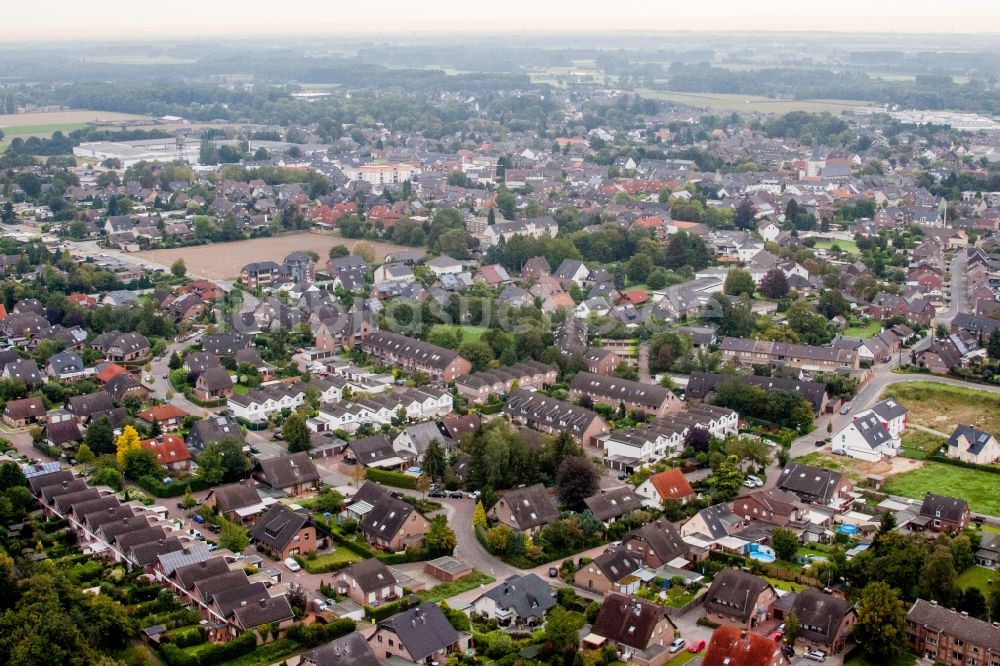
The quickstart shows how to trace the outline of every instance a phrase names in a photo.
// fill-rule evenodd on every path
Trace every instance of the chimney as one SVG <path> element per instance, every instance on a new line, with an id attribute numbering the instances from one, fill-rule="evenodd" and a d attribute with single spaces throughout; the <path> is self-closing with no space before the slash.
<path id="1" fill-rule="evenodd" d="M 245 607 L 247 604 L 246 600 L 242 600 L 240 603 L 241 608 L 242 607 Z"/>
<path id="2" fill-rule="evenodd" d="M 266 607 L 267 603 L 267 599 L 263 597 L 259 599 L 259 606 L 262 608 Z"/>

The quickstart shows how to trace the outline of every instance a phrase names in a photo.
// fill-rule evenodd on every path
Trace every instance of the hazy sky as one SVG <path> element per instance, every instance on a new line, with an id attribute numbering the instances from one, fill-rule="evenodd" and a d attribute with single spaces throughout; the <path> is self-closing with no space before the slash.
<path id="1" fill-rule="evenodd" d="M 135 0 L 8 0 L 0 17 L 0 36 L 9 39 L 35 39 L 47 37 L 90 39 L 106 36 L 170 36 L 181 35 L 355 31 L 378 32 L 605 29 L 678 30 L 831 30 L 879 32 L 1000 32 L 1000 2 L 993 0 L 835 0 L 831 2 L 809 2 L 805 0 L 579 0 L 384 0 L 372 2 L 349 0 L 163 0 L 154 3 Z"/>

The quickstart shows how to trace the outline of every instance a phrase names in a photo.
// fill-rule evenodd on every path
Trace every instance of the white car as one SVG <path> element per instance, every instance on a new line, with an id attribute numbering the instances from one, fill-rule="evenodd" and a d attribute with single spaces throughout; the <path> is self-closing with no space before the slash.
<path id="1" fill-rule="evenodd" d="M 764 481 L 760 478 L 754 475 L 747 475 L 747 481 L 752 482 L 755 487 L 764 487 Z"/>
<path id="2" fill-rule="evenodd" d="M 805 652 L 803 656 L 807 659 L 812 661 L 819 662 L 825 662 L 826 656 L 827 656 L 825 652 L 821 650 L 810 650 L 812 651 Z"/>
<path id="3" fill-rule="evenodd" d="M 684 648 L 687 642 L 682 638 L 676 638 L 670 645 L 668 649 L 669 653 L 674 653 L 678 652 Z"/>
<path id="4" fill-rule="evenodd" d="M 302 567 L 299 564 L 294 558 L 290 557 L 284 560 L 284 564 L 290 571 L 295 572 L 300 571 Z"/>

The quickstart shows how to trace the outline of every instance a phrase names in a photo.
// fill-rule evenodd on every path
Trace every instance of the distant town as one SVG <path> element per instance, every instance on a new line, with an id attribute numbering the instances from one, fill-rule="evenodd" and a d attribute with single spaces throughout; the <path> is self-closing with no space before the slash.
<path id="1" fill-rule="evenodd" d="M 741 91 L 691 90 L 694 58 L 712 59 L 699 80 L 713 83 L 738 54 L 718 47 L 665 64 L 631 62 L 614 50 L 558 67 L 481 74 L 346 63 L 331 86 L 272 81 L 308 61 L 278 59 L 255 83 L 224 69 L 198 83 L 155 80 L 100 60 L 79 65 L 112 83 L 87 83 L 65 63 L 53 72 L 66 85 L 0 82 L 0 336 L 0 663 L 222 665 L 517 664 L 789 666 L 795 664 L 999 666 L 1000 649 L 1000 139 L 994 79 L 920 73 L 911 81 L 858 74 L 857 100 L 770 98 L 740 110 Z M 871 43 L 834 68 L 870 62 Z M 471 71 L 488 46 L 468 47 Z"/>

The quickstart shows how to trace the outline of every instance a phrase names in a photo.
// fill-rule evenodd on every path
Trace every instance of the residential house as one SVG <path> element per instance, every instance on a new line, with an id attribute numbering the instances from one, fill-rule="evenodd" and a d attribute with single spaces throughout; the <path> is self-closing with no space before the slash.
<path id="1" fill-rule="evenodd" d="M 636 488 L 636 494 L 647 499 L 659 504 L 666 500 L 676 500 L 684 504 L 695 497 L 695 492 L 679 468 L 670 468 L 670 469 L 651 475 Z"/>
<path id="2" fill-rule="evenodd" d="M 916 529 L 928 529 L 935 532 L 959 533 L 969 525 L 970 515 L 968 504 L 963 500 L 955 498 L 927 493 L 921 505 L 917 518 L 910 524 Z"/>
<path id="3" fill-rule="evenodd" d="M 797 525 L 805 525 L 808 513 L 808 507 L 793 494 L 772 488 L 741 495 L 733 500 L 733 513 L 743 517 L 746 521 L 757 520 L 778 526 Z"/>
<path id="4" fill-rule="evenodd" d="M 253 290 L 260 289 L 268 287 L 276 281 L 282 274 L 281 268 L 275 261 L 266 261 L 262 262 L 253 262 L 243 266 L 240 271 L 239 282 Z"/>
<path id="5" fill-rule="evenodd" d="M 26 398 L 5 402 L 3 414 L 3 422 L 11 428 L 22 428 L 28 425 L 44 421 L 46 416 L 46 410 L 44 402 L 41 396 L 34 396 Z"/>
<path id="6" fill-rule="evenodd" d="M 251 534 L 254 543 L 274 559 L 282 561 L 292 556 L 305 556 L 317 549 L 317 537 L 316 528 L 305 513 L 294 511 L 279 503 L 272 505 L 264 515 L 258 519 Z"/>
<path id="7" fill-rule="evenodd" d="M 275 503 L 272 498 L 262 498 L 252 481 L 244 481 L 216 487 L 210 490 L 205 500 L 204 504 L 229 520 L 241 524 L 252 524 L 265 512 L 269 505 Z"/>
<path id="8" fill-rule="evenodd" d="M 383 363 L 401 368 L 408 371 L 420 371 L 434 378 L 449 382 L 471 371 L 471 363 L 452 350 L 394 333 L 380 332 L 370 333 L 361 343 L 362 350 Z"/>
<path id="9" fill-rule="evenodd" d="M 632 594 L 637 591 L 642 581 L 636 574 L 643 566 L 642 560 L 637 556 L 620 547 L 607 550 L 579 568 L 574 574 L 574 585 L 590 592 L 605 594 L 612 592 L 627 594 Z"/>
<path id="10" fill-rule="evenodd" d="M 720 626 L 713 632 L 700 666 L 786 666 L 790 663 L 781 650 L 781 644 L 763 635 L 741 631 L 737 628 L 728 626 Z"/>
<path id="11" fill-rule="evenodd" d="M 833 405 L 827 392 L 826 385 L 822 382 L 807 381 L 790 378 L 768 377 L 753 375 L 735 375 L 695 372 L 690 375 L 685 396 L 688 401 L 704 401 L 710 399 L 718 385 L 730 381 L 758 387 L 765 390 L 784 390 L 797 393 L 812 404 L 814 414 L 821 414 L 831 411 Z"/>
<path id="12" fill-rule="evenodd" d="M 1000 460 L 1000 444 L 994 436 L 971 426 L 960 423 L 947 441 L 946 456 L 965 462 L 983 465 L 990 465 Z"/>
<path id="13" fill-rule="evenodd" d="M 317 468 L 307 452 L 303 451 L 297 453 L 271 458 L 262 458 L 256 464 L 252 472 L 252 477 L 261 483 L 276 491 L 281 491 L 291 497 L 297 497 L 308 491 L 317 489 L 321 479 Z"/>
<path id="14" fill-rule="evenodd" d="M 185 472 L 191 468 L 192 457 L 182 437 L 172 433 L 166 433 L 156 437 L 140 441 L 141 447 L 145 450 L 152 451 L 155 455 L 158 463 L 173 472 Z"/>
<path id="15" fill-rule="evenodd" d="M 242 445 L 245 441 L 242 429 L 232 416 L 222 415 L 213 415 L 195 422 L 190 429 L 187 440 L 189 448 L 197 451 L 201 451 L 210 444 L 222 442 L 228 440 L 235 440 Z"/>
<path id="16" fill-rule="evenodd" d="M 720 347 L 724 362 L 731 361 L 739 365 L 751 366 L 756 365 L 781 367 L 788 366 L 814 372 L 844 370 L 855 370 L 860 367 L 858 353 L 852 350 L 760 340 L 727 337 L 722 340 Z"/>
<path id="17" fill-rule="evenodd" d="M 300 662 L 301 666 L 379 666 L 380 661 L 361 633 L 355 631 L 306 653 L 302 654 Z"/>
<path id="18" fill-rule="evenodd" d="M 689 547 L 672 523 L 665 520 L 655 520 L 625 534 L 618 549 L 623 550 L 640 560 L 645 567 L 654 570 L 666 565 L 677 566 L 688 555 Z"/>
<path id="19" fill-rule="evenodd" d="M 836 654 L 843 649 L 858 618 L 856 609 L 846 600 L 813 588 L 808 587 L 797 593 L 790 593 L 790 612 L 794 612 L 800 624 L 800 631 L 795 644 L 809 650 L 822 650 L 829 654 Z M 782 605 L 788 604 L 784 596 L 781 601 Z"/>
<path id="20" fill-rule="evenodd" d="M 439 607 L 432 603 L 424 603 L 378 622 L 374 633 L 368 639 L 368 643 L 378 658 L 388 661 L 394 658 L 413 664 L 445 663 L 448 656 L 457 652 L 464 652 L 468 646 L 470 637 L 455 630 Z"/>
<path id="21" fill-rule="evenodd" d="M 183 425 L 184 419 L 190 416 L 187 412 L 171 403 L 160 404 L 136 413 L 136 417 L 145 424 L 151 426 L 154 422 L 159 424 L 162 429 L 167 431 L 179 429 Z"/>
<path id="22" fill-rule="evenodd" d="M 929 662 L 951 666 L 995 666 L 1000 663 L 1000 627 L 937 604 L 937 602 L 918 599 L 907 613 L 906 630 L 910 651 Z"/>
<path id="23" fill-rule="evenodd" d="M 543 363 L 530 360 L 493 370 L 478 372 L 458 377 L 455 381 L 455 386 L 459 395 L 478 403 L 486 402 L 491 396 L 507 395 L 517 383 L 518 387 L 539 389 L 556 381 L 558 372 L 553 368 Z"/>
<path id="24" fill-rule="evenodd" d="M 220 365 L 209 368 L 200 374 L 195 381 L 194 393 L 201 401 L 210 401 L 228 398 L 233 392 L 234 384 L 228 370 Z"/>
<path id="25" fill-rule="evenodd" d="M 86 368 L 83 361 L 79 355 L 73 352 L 60 352 L 51 356 L 46 364 L 45 371 L 49 377 L 61 381 L 71 381 L 86 378 L 95 374 L 94 368 Z"/>
<path id="26" fill-rule="evenodd" d="M 581 407 L 521 388 L 511 392 L 503 410 L 510 420 L 516 423 L 525 424 L 547 433 L 554 434 L 561 432 L 569 432 L 580 444 L 595 446 L 599 436 L 609 432 L 608 424 L 596 413 Z"/>
<path id="27" fill-rule="evenodd" d="M 332 586 L 338 594 L 346 596 L 358 604 L 376 607 L 382 604 L 396 600 L 402 597 L 403 589 L 394 575 L 385 564 L 376 558 L 370 558 L 353 564 L 335 573 Z"/>
<path id="28" fill-rule="evenodd" d="M 585 506 L 600 520 L 606 525 L 609 525 L 619 518 L 627 515 L 633 511 L 642 508 L 642 500 L 630 486 L 623 487 L 606 490 L 600 490 L 597 494 L 584 499 Z"/>
<path id="29" fill-rule="evenodd" d="M 480 596 L 471 603 L 472 611 L 484 617 L 497 621 L 500 626 L 534 624 L 543 622 L 546 614 L 557 604 L 551 588 L 547 582 L 533 573 L 523 575 L 513 575 Z"/>
<path id="30" fill-rule="evenodd" d="M 145 357 L 150 352 L 150 343 L 144 336 L 138 333 L 122 333 L 113 331 L 96 336 L 91 343 L 92 348 L 102 353 L 107 360 L 118 362 L 131 361 Z"/>
<path id="31" fill-rule="evenodd" d="M 412 548 L 420 548 L 430 527 L 429 521 L 409 504 L 386 494 L 380 496 L 371 509 L 363 514 L 360 524 L 361 530 L 367 542 L 373 547 L 389 552 L 396 552 Z"/>
<path id="32" fill-rule="evenodd" d="M 666 650 L 678 632 L 663 606 L 652 602 L 618 593 L 612 593 L 604 599 L 588 635 L 582 639 L 583 648 L 599 649 L 609 644 L 614 646 L 624 662 L 651 665 L 663 664 L 668 657 Z"/>
<path id="33" fill-rule="evenodd" d="M 679 532 L 684 537 L 702 536 L 712 541 L 716 541 L 739 532 L 746 524 L 744 520 L 735 514 L 727 503 L 720 503 L 701 510 L 682 525 Z"/>
<path id="34" fill-rule="evenodd" d="M 579 372 L 570 383 L 568 398 L 573 401 L 586 397 L 596 402 L 601 402 L 617 407 L 623 404 L 627 410 L 635 411 L 658 418 L 681 411 L 682 403 L 673 392 L 666 388 L 611 376 L 607 376 L 585 372 Z"/>
<path id="35" fill-rule="evenodd" d="M 833 450 L 843 453 L 849 457 L 861 459 L 870 462 L 879 462 L 884 456 L 893 457 L 897 455 L 901 446 L 901 441 L 898 435 L 892 435 L 884 422 L 873 411 L 869 410 L 854 416 L 852 421 L 833 436 L 832 441 Z"/>
<path id="36" fill-rule="evenodd" d="M 750 629 L 766 619 L 771 605 L 777 598 L 775 590 L 765 579 L 734 568 L 725 568 L 716 575 L 705 597 L 704 606 L 707 619 L 716 623 L 746 629 Z"/>
<path id="37" fill-rule="evenodd" d="M 796 463 L 789 463 L 781 472 L 776 486 L 779 490 L 795 494 L 803 502 L 825 505 L 836 501 L 848 499 L 849 495 L 853 488 L 852 482 L 843 474 L 833 470 Z"/>
<path id="38" fill-rule="evenodd" d="M 537 533 L 542 527 L 559 518 L 559 511 L 552 499 L 543 485 L 539 483 L 535 485 L 513 489 L 506 491 L 489 511 L 488 516 L 492 519 L 507 525 L 516 530 L 532 533 Z"/>

